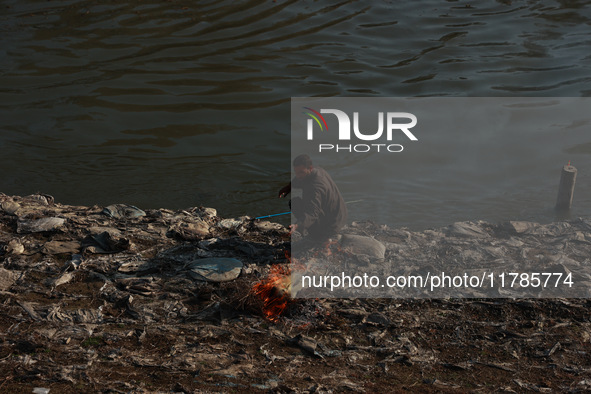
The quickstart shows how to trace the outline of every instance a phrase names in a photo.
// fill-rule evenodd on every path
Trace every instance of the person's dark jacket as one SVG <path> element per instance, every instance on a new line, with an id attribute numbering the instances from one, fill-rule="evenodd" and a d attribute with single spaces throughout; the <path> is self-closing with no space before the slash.
<path id="1" fill-rule="evenodd" d="M 338 188 L 327 172 L 321 168 L 314 168 L 310 174 L 304 179 L 300 180 L 295 177 L 292 181 L 292 187 L 302 189 L 301 207 L 299 202 L 293 206 L 294 215 L 298 221 L 298 229 L 303 233 L 306 229 L 311 236 L 330 236 L 338 232 L 346 222 L 347 216 L 347 208 Z"/>

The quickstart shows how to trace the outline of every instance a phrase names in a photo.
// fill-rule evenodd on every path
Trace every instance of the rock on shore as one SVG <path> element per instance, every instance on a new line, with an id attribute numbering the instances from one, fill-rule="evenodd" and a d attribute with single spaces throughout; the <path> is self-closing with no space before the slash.
<path id="1" fill-rule="evenodd" d="M 585 391 L 591 389 L 591 325 L 587 299 L 474 299 L 470 300 L 332 299 L 295 300 L 277 323 L 266 320 L 251 289 L 275 264 L 288 264 L 284 254 L 290 247 L 288 229 L 277 223 L 218 217 L 215 209 L 198 207 L 175 211 L 165 209 L 147 210 L 124 204 L 90 207 L 61 205 L 45 194 L 20 197 L 0 194 L 0 391 L 32 392 L 34 388 L 47 388 L 56 393 L 81 392 L 387 392 L 397 390 L 435 392 L 459 390 L 486 391 Z M 377 240 L 370 250 L 384 258 L 362 257 L 369 265 L 384 262 L 404 269 L 430 260 L 432 266 L 508 259 L 547 263 L 585 273 L 591 254 L 591 222 L 582 219 L 546 225 L 518 222 L 495 225 L 483 222 L 457 223 L 441 229 L 418 232 L 365 223 L 354 224 L 345 229 L 349 242 L 357 236 L 370 236 Z"/>

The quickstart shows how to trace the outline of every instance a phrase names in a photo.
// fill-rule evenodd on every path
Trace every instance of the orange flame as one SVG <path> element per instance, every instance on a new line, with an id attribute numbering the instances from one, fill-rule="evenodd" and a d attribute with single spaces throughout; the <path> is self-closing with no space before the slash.
<path id="1" fill-rule="evenodd" d="M 266 318 L 273 322 L 277 321 L 289 304 L 291 300 L 290 296 L 291 286 L 291 272 L 288 266 L 273 265 L 268 276 L 253 286 L 253 292 L 263 300 L 263 312 Z"/>
<path id="2" fill-rule="evenodd" d="M 289 262 L 289 265 L 275 265 L 271 267 L 268 276 L 253 286 L 252 292 L 259 297 L 263 302 L 263 312 L 266 318 L 275 323 L 288 306 L 292 301 L 291 296 L 292 287 L 291 278 L 291 272 L 305 272 L 307 268 L 306 265 L 292 258 L 289 250 L 285 250 L 285 256 Z M 342 249 L 337 241 L 332 240 L 323 244 L 323 248 L 316 253 L 323 253 L 326 257 L 331 256 L 338 257 L 337 254 L 348 254 L 348 251 Z"/>

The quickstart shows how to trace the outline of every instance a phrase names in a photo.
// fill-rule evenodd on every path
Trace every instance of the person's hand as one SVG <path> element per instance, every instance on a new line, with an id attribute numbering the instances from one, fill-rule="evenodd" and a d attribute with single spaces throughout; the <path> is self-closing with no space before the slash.
<path id="1" fill-rule="evenodd" d="M 281 198 L 285 197 L 286 195 L 290 193 L 291 189 L 291 183 L 279 190 L 278 197 Z"/>

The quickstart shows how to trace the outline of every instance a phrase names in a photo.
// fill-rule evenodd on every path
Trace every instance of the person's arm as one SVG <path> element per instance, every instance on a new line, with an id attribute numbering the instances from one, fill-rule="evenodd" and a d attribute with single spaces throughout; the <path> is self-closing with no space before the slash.
<path id="1" fill-rule="evenodd" d="M 301 220 L 298 220 L 298 228 L 302 231 L 309 228 L 313 225 L 319 220 L 321 215 L 323 211 L 323 199 L 324 189 L 322 184 L 318 183 L 315 186 L 315 190 L 313 198 L 305 203 L 304 211 Z"/>
<path id="2" fill-rule="evenodd" d="M 291 181 L 289 184 L 285 186 L 279 191 L 278 196 L 279 198 L 283 198 L 284 197 L 291 192 Z"/>

